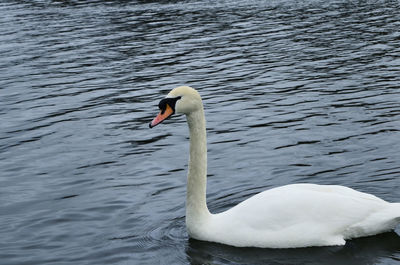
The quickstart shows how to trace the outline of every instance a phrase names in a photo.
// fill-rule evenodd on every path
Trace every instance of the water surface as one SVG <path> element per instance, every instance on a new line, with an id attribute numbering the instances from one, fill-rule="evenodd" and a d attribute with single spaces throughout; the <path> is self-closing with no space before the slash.
<path id="1" fill-rule="evenodd" d="M 220 212 L 263 190 L 285 184 L 303 182 L 344 185 L 376 195 L 388 201 L 400 201 L 400 5 L 398 1 L 234 1 L 62 1 L 7 1 L 0 3 L 0 264 L 346 264 L 397 264 L 400 259 L 400 232 L 350 241 L 343 247 L 312 248 L 288 250 L 242 249 L 188 239 L 184 224 L 187 158 L 188 154 L 188 131 L 183 117 L 175 117 L 150 131 L 147 123 L 156 115 L 158 102 L 175 86 L 186 84 L 197 88 L 203 97 L 207 119 L 208 149 L 208 204 L 211 212 Z"/>

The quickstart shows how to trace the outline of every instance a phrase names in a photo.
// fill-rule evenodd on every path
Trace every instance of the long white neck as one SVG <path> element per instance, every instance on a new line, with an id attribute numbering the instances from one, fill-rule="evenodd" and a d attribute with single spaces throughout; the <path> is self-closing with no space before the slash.
<path id="1" fill-rule="evenodd" d="M 203 108 L 200 109 L 187 115 L 187 121 L 189 126 L 190 136 L 190 151 L 189 166 L 187 188 L 186 213 L 186 224 L 189 234 L 194 237 L 197 237 L 205 223 L 211 215 L 207 207 L 206 200 L 206 186 L 207 164 L 207 150 L 205 121 Z"/>

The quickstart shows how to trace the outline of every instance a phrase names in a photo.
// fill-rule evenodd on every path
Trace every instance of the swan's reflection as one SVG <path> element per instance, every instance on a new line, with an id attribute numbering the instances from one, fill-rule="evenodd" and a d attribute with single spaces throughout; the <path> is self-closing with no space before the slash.
<path id="1" fill-rule="evenodd" d="M 345 246 L 333 247 L 319 247 L 291 249 L 269 249 L 247 248 L 237 248 L 225 245 L 200 241 L 189 239 L 186 252 L 189 261 L 191 265 L 204 264 L 272 264 L 276 265 L 280 264 L 284 265 L 293 264 L 314 264 L 341 265 L 345 264 L 360 265 L 375 264 L 381 257 L 391 258 L 394 263 L 400 261 L 400 236 L 395 232 L 390 232 L 371 237 L 366 237 L 348 241 Z"/>

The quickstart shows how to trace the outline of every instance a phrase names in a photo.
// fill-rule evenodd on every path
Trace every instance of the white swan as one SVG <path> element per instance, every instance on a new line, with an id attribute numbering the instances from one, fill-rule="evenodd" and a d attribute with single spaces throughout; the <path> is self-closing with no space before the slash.
<path id="1" fill-rule="evenodd" d="M 346 239 L 373 235 L 395 229 L 400 222 L 400 203 L 390 203 L 372 195 L 356 191 L 350 188 L 342 186 L 306 184 L 294 184 L 271 189 L 257 194 L 226 211 L 218 214 L 211 214 L 207 208 L 206 199 L 206 179 L 207 157 L 205 120 L 202 101 L 198 92 L 192 88 L 185 86 L 174 88 L 159 104 L 160 112 L 156 118 L 150 123 L 150 127 L 154 127 L 175 113 L 186 114 L 190 132 L 190 153 L 187 188 L 186 215 L 186 225 L 189 236 L 195 239 L 220 243 L 240 247 L 289 248 L 299 247 L 318 246 L 344 245 Z"/>

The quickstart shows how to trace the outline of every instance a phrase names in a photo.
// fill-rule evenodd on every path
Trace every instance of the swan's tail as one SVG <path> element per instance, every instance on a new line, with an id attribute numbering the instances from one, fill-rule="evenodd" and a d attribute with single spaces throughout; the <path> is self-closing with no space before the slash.
<path id="1" fill-rule="evenodd" d="M 393 203 L 393 207 L 394 207 L 396 214 L 397 212 L 397 217 L 399 220 L 400 223 L 400 203 Z"/>
<path id="2" fill-rule="evenodd" d="M 394 230 L 400 223 L 400 203 L 388 203 L 387 206 L 383 209 L 370 216 L 361 223 L 360 226 L 365 233 L 365 235 L 373 235 Z"/>
<path id="3" fill-rule="evenodd" d="M 400 223 L 400 203 L 392 203 L 391 205 L 391 209 L 392 209 L 391 213 L 393 220 L 393 229 L 395 229 Z"/>

